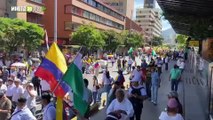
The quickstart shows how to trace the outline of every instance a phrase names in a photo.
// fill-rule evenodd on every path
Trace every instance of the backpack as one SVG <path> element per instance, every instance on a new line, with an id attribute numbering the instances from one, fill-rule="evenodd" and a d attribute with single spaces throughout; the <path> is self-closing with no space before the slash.
<path id="1" fill-rule="evenodd" d="M 143 100 L 141 100 L 137 98 L 133 97 L 130 97 L 129 99 L 133 106 L 133 108 L 138 107 L 139 107 L 143 108 Z M 132 89 L 131 94 L 137 94 L 139 96 L 143 95 L 141 93 L 141 89 L 145 89 L 143 88 L 145 87 L 137 88 L 138 89 L 131 87 Z"/>

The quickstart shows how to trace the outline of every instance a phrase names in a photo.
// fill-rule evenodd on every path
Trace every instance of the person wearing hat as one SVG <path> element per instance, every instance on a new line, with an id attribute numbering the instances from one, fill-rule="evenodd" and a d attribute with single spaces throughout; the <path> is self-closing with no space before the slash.
<path id="1" fill-rule="evenodd" d="M 16 109 L 15 110 L 12 114 L 11 116 L 11 120 L 36 120 L 35 115 L 34 117 L 31 111 L 30 111 L 26 104 L 27 100 L 26 98 L 20 97 L 18 100 Z"/>
<path id="2" fill-rule="evenodd" d="M 42 93 L 42 98 L 41 96 L 42 100 L 42 102 L 41 100 L 43 107 L 44 105 L 43 110 L 43 120 L 56 120 L 56 109 L 54 105 L 51 101 L 51 97 L 52 98 L 49 92 L 46 92 Z"/>
<path id="3" fill-rule="evenodd" d="M 12 99 L 13 92 L 14 86 L 15 88 L 14 82 L 12 78 L 8 78 L 7 84 L 8 84 L 7 88 L 6 95 L 11 101 Z"/>
<path id="4" fill-rule="evenodd" d="M 4 84 L 3 79 L 0 78 L 0 90 L 8 91 L 7 90 L 7 86 Z"/>
<path id="5" fill-rule="evenodd" d="M 15 108 L 19 98 L 23 96 L 24 90 L 22 86 L 19 84 L 21 84 L 21 80 L 16 78 L 14 81 L 15 85 L 15 87 L 13 89 L 12 101 L 13 105 L 13 110 Z"/>
<path id="6" fill-rule="evenodd" d="M 8 120 L 9 119 L 11 114 L 12 104 L 10 100 L 6 97 L 5 92 L 6 91 L 0 90 L 0 104 L 1 102 L 0 107 L 0 119 L 3 120 Z"/>
<path id="7" fill-rule="evenodd" d="M 140 120 L 143 106 L 143 102 L 146 98 L 147 95 L 145 87 L 144 87 L 139 83 L 142 82 L 134 77 L 130 82 L 131 82 L 130 85 L 131 83 L 128 93 L 129 99 L 133 106 L 134 110 L 135 111 L 133 116 L 129 119 L 131 120 L 135 120 L 133 119 L 136 118 L 136 120 Z"/>
<path id="8" fill-rule="evenodd" d="M 34 87 L 32 83 L 28 83 L 28 84 L 24 93 L 24 96 L 27 100 L 27 106 L 33 114 L 34 115 L 35 115 L 36 109 L 36 99 L 37 93 L 34 89 Z"/>
<path id="9" fill-rule="evenodd" d="M 170 99 L 169 100 L 167 104 L 167 111 L 165 112 L 166 111 L 161 112 L 160 117 L 159 115 L 159 120 L 184 120 L 182 116 L 180 116 L 182 115 L 178 113 L 178 107 L 177 109 L 178 105 L 178 101 L 177 103 L 176 99 L 172 98 Z"/>
<path id="10" fill-rule="evenodd" d="M 182 115 L 183 115 L 183 108 L 181 103 L 178 97 L 178 93 L 174 91 L 171 91 L 168 95 L 168 99 L 172 99 L 172 98 L 176 99 L 176 100 L 178 103 L 178 113 Z"/>

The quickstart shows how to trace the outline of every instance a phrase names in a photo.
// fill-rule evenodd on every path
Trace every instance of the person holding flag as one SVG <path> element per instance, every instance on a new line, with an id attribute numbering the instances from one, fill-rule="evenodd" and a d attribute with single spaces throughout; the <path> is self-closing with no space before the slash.
<path id="1" fill-rule="evenodd" d="M 82 54 L 79 52 L 76 56 L 76 57 L 73 62 L 69 67 L 67 71 L 64 75 L 62 80 L 68 84 L 71 88 L 73 92 L 73 96 L 74 108 L 79 112 L 80 116 L 85 116 L 88 110 L 89 106 L 89 105 L 86 99 L 86 86 L 85 88 L 82 72 Z"/>
<path id="2" fill-rule="evenodd" d="M 39 77 L 48 82 L 50 86 L 50 90 L 57 98 L 56 115 L 56 119 L 58 120 L 62 120 L 63 118 L 63 112 L 62 114 L 63 108 L 63 100 L 62 100 L 66 93 L 70 91 L 70 87 L 62 80 L 62 78 L 67 69 L 66 61 L 62 53 L 57 45 L 58 44 L 54 42 L 51 46 L 45 57 L 43 58 L 42 62 L 35 73 L 35 76 Z M 43 120 L 53 120 L 51 119 L 43 118 Z"/>

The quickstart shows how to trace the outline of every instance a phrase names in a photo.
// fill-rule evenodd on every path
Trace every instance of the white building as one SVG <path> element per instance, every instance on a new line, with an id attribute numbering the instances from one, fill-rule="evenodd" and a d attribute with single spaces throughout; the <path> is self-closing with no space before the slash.
<path id="1" fill-rule="evenodd" d="M 138 8 L 136 11 L 136 23 L 137 23 L 144 29 L 146 33 L 146 38 L 147 36 L 149 40 L 153 38 L 155 36 L 159 37 L 160 35 L 161 37 L 162 32 L 162 28 L 160 11 L 159 9 L 147 8 Z"/>

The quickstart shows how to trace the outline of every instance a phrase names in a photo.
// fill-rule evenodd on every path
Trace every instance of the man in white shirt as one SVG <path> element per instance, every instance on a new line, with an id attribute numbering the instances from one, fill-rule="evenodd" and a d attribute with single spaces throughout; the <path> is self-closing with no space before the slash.
<path id="1" fill-rule="evenodd" d="M 32 113 L 26 105 L 26 100 L 27 102 L 26 98 L 22 98 L 22 97 L 18 99 L 17 106 L 15 110 L 11 116 L 11 120 L 36 120 L 35 115 L 34 117 Z"/>
<path id="2" fill-rule="evenodd" d="M 54 105 L 51 101 L 51 97 L 50 93 L 46 92 L 45 91 L 42 95 L 42 105 L 44 106 L 43 111 L 43 120 L 56 120 L 56 109 Z"/>
<path id="3" fill-rule="evenodd" d="M 118 89 L 116 92 L 116 99 L 113 100 L 107 109 L 107 117 L 110 118 L 115 118 L 119 120 L 129 120 L 129 118 L 133 116 L 134 112 L 133 107 L 130 101 L 125 97 L 125 93 L 122 89 Z"/>
<path id="4" fill-rule="evenodd" d="M 127 68 L 128 72 L 131 72 L 132 64 L 133 64 L 133 60 L 130 58 L 129 57 L 128 64 L 128 70 Z"/>
<path id="5" fill-rule="evenodd" d="M 142 79 L 142 72 L 140 66 L 137 66 L 137 69 L 134 70 L 132 74 L 132 78 L 138 81 L 141 81 Z"/>
<path id="6" fill-rule="evenodd" d="M 36 109 L 36 99 L 37 93 L 34 89 L 34 87 L 32 83 L 29 83 L 26 88 L 25 93 L 24 91 L 24 96 L 27 100 L 27 106 L 33 114 L 34 115 L 35 115 Z"/>
<path id="7" fill-rule="evenodd" d="M 13 108 L 15 108 L 19 98 L 23 96 L 24 90 L 22 86 L 20 85 L 21 81 L 21 80 L 16 78 L 14 81 L 15 85 L 15 87 L 13 89 L 13 93 L 12 98 Z"/>
<path id="8" fill-rule="evenodd" d="M 12 78 L 8 78 L 7 84 L 8 86 L 7 87 L 6 96 L 11 100 L 12 100 L 13 92 L 13 90 L 15 86 L 13 83 L 13 79 Z"/>
<path id="9" fill-rule="evenodd" d="M 3 81 L 4 80 L 0 79 L 0 90 L 7 91 L 7 87 L 4 83 L 3 85 Z"/>
<path id="10" fill-rule="evenodd" d="M 165 60 L 165 70 L 168 71 L 168 67 L 169 59 L 168 55 L 166 55 Z"/>

